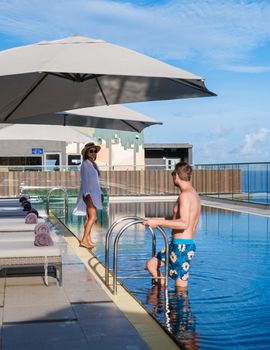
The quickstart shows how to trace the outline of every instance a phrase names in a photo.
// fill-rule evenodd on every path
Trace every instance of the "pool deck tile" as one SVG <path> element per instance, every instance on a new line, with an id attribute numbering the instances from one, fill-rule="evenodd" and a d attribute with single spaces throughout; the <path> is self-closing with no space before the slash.
<path id="1" fill-rule="evenodd" d="M 53 305 L 69 305 L 69 301 L 66 296 L 63 288 L 58 288 L 55 283 L 46 288 L 43 284 L 33 286 L 23 285 L 19 285 L 19 294 L 17 286 L 7 286 L 5 290 L 5 308 L 20 306 L 27 307 L 32 306 Z"/>
<path id="2" fill-rule="evenodd" d="M 94 349 L 89 344 L 78 322 L 58 322 L 53 323 L 22 324 L 7 325 L 3 327 L 2 336 L 2 350 L 12 350 L 16 349 L 25 350 L 44 349 L 57 350 L 61 349 L 84 350 Z"/>
<path id="3" fill-rule="evenodd" d="M 4 307 L 3 324 L 9 323 L 26 322 L 33 322 L 63 320 L 63 321 L 70 320 L 75 320 L 75 314 L 70 306 L 59 305 L 53 304 L 51 305 L 16 306 L 14 307 Z"/>

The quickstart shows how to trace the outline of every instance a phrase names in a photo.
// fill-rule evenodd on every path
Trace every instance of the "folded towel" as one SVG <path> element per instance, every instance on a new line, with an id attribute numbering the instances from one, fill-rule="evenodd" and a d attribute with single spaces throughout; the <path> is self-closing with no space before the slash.
<path id="1" fill-rule="evenodd" d="M 40 232 L 42 233 L 37 233 L 35 236 L 34 245 L 39 247 L 46 246 L 51 246 L 53 245 L 53 241 L 50 235 L 50 233 Z"/>
<path id="2" fill-rule="evenodd" d="M 42 233 L 48 233 L 49 235 L 50 231 L 49 226 L 45 223 L 38 223 L 35 227 L 34 231 L 36 235 L 37 234 Z"/>
<path id="3" fill-rule="evenodd" d="M 30 213 L 34 213 L 38 218 L 39 216 L 39 215 L 38 211 L 34 208 L 33 208 L 27 213 L 29 214 Z"/>
<path id="4" fill-rule="evenodd" d="M 31 212 L 32 213 L 28 213 L 25 217 L 25 223 L 28 224 L 37 224 L 38 222 L 38 221 L 37 217 L 35 213 Z"/>
<path id="5" fill-rule="evenodd" d="M 32 208 L 32 206 L 30 202 L 28 201 L 24 201 L 22 205 L 23 205 L 24 211 L 30 211 Z"/>
<path id="6" fill-rule="evenodd" d="M 25 201 L 28 201 L 28 197 L 29 196 L 23 195 L 19 198 L 19 202 L 22 203 Z"/>

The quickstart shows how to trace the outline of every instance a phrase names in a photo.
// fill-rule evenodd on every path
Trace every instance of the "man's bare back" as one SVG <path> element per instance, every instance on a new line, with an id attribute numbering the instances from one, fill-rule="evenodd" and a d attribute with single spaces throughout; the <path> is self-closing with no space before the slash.
<path id="1" fill-rule="evenodd" d="M 192 188 L 184 191 L 180 194 L 176 202 L 173 215 L 173 220 L 187 217 L 187 221 L 188 223 L 187 228 L 183 229 L 178 229 L 180 230 L 174 229 L 172 231 L 172 236 L 175 238 L 182 238 L 191 239 L 195 237 L 196 233 L 196 228 L 199 220 L 201 208 L 200 201 L 199 197 L 196 191 Z"/>

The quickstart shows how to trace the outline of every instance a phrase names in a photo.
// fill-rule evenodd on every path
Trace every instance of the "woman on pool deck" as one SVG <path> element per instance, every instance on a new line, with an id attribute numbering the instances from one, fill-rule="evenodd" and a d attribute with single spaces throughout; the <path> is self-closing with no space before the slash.
<path id="1" fill-rule="evenodd" d="M 192 186 L 191 181 L 192 167 L 186 163 L 180 162 L 175 165 L 175 169 L 172 173 L 174 185 L 178 187 L 180 191 L 180 193 L 173 210 L 173 219 L 159 218 L 145 218 L 145 225 L 152 227 L 162 226 L 172 229 L 172 238 L 169 247 L 169 260 L 168 265 L 170 277 L 175 280 L 175 286 L 187 288 L 188 283 L 190 263 L 195 253 L 196 248 L 194 238 L 196 233 L 196 229 L 199 219 L 201 206 L 199 196 Z M 160 266 L 164 266 L 165 258 L 165 248 L 147 262 L 146 267 L 153 277 L 160 277 L 162 276 L 159 270 Z M 155 282 L 161 284 L 165 283 L 163 279 L 156 279 Z"/>
<path id="2" fill-rule="evenodd" d="M 80 172 L 81 178 L 80 190 L 77 201 L 76 206 L 73 212 L 74 215 L 79 215 L 83 216 L 86 215 L 84 227 L 84 232 L 83 237 L 80 243 L 80 246 L 89 249 L 93 249 L 96 245 L 91 239 L 91 230 L 93 225 L 97 219 L 97 209 L 102 209 L 102 193 L 100 187 L 99 180 L 100 172 L 96 163 L 95 162 L 97 155 L 101 148 L 99 145 L 96 145 L 92 142 L 86 144 L 81 152 L 83 158 L 83 162 L 81 166 Z"/>

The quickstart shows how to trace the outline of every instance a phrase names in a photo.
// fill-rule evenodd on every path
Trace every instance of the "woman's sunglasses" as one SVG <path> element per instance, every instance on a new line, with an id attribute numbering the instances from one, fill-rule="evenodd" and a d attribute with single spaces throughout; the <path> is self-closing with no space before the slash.
<path id="1" fill-rule="evenodd" d="M 97 150 L 95 149 L 89 149 L 88 152 L 91 153 L 97 153 Z"/>

